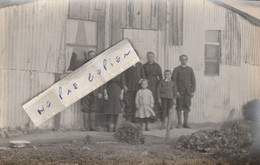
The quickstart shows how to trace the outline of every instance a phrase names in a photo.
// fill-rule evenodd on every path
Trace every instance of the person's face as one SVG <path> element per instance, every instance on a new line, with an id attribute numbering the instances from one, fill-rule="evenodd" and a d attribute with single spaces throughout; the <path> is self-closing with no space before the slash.
<path id="1" fill-rule="evenodd" d="M 186 65 L 188 60 L 189 59 L 185 56 L 181 56 L 180 59 L 180 61 L 182 65 Z"/>
<path id="2" fill-rule="evenodd" d="M 91 59 L 95 57 L 96 55 L 96 53 L 95 52 L 92 52 L 88 53 L 88 58 Z"/>
<path id="3" fill-rule="evenodd" d="M 146 89 L 148 87 L 148 83 L 145 81 L 144 80 L 141 84 L 142 89 Z"/>
<path id="4" fill-rule="evenodd" d="M 154 61 L 154 54 L 152 53 L 148 53 L 147 55 L 147 59 L 149 63 L 153 63 Z"/>
<path id="5" fill-rule="evenodd" d="M 170 79 L 171 79 L 171 72 L 165 72 L 165 78 Z"/>

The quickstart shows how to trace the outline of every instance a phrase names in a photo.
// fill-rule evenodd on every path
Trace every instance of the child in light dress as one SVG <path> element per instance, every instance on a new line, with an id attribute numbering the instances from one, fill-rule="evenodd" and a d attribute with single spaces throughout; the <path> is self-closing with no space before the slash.
<path id="1" fill-rule="evenodd" d="M 141 129 L 143 127 L 143 123 L 145 123 L 145 130 L 148 131 L 149 131 L 148 124 L 149 118 L 155 116 L 155 114 L 153 110 L 154 104 L 154 100 L 152 92 L 148 89 L 147 90 L 148 85 L 148 81 L 146 79 L 143 79 L 140 81 L 141 85 L 141 89 L 138 90 L 136 96 L 135 101 L 137 110 L 134 116 L 140 120 Z"/>

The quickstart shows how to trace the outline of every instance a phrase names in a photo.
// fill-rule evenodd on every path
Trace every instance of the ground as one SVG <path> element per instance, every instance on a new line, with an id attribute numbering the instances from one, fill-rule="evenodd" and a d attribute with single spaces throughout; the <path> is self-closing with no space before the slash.
<path id="1" fill-rule="evenodd" d="M 177 138 L 182 135 L 188 135 L 201 130 L 216 128 L 220 126 L 216 124 L 201 124 L 199 125 L 193 125 L 193 129 L 175 129 L 171 130 L 170 139 L 165 142 L 165 130 L 158 130 L 157 126 L 152 126 L 151 131 L 147 132 L 144 132 L 145 136 L 145 144 L 137 145 L 133 145 L 116 142 L 113 136 L 113 133 L 101 132 L 87 132 L 78 130 L 68 131 L 39 131 L 41 132 L 34 131 L 33 133 L 7 138 L 2 138 L 0 144 L 0 164 L 230 164 L 226 159 L 216 157 L 209 154 L 205 154 L 185 149 L 176 149 L 174 145 Z M 16 139 L 31 141 L 31 146 L 24 148 L 9 148 L 9 141 Z"/>

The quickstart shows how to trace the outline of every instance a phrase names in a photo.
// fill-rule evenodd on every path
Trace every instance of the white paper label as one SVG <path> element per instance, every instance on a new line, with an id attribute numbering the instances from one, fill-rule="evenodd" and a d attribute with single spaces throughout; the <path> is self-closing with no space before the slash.
<path id="1" fill-rule="evenodd" d="M 133 48 L 127 39 L 125 39 L 107 50 L 91 60 L 70 74 L 65 77 L 37 96 L 22 106 L 31 119 L 36 126 L 40 126 L 39 125 L 52 117 L 80 99 L 90 93 L 104 84 L 130 67 L 135 64 L 140 60 Z"/>

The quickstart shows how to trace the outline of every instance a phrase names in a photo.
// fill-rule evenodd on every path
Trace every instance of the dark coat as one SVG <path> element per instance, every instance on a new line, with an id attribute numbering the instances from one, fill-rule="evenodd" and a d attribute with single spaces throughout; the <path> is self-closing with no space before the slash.
<path id="1" fill-rule="evenodd" d="M 172 99 L 176 97 L 176 94 L 177 90 L 176 86 L 174 82 L 170 80 L 170 81 L 161 80 L 157 88 L 157 95 L 158 99 L 161 98 L 165 98 Z"/>
<path id="2" fill-rule="evenodd" d="M 144 69 L 142 63 L 138 62 L 137 64 L 136 62 L 136 65 L 131 67 L 124 72 L 126 82 L 125 86 L 126 85 L 128 89 L 128 91 L 131 91 L 136 92 L 139 88 L 139 84 L 137 83 L 141 80 L 139 79 L 144 79 L 145 77 Z"/>
<path id="3" fill-rule="evenodd" d="M 121 90 L 125 89 L 124 88 L 125 83 L 124 76 L 121 74 L 120 74 L 108 82 L 104 85 L 104 89 L 108 90 L 107 91 L 108 96 L 108 100 L 104 108 L 106 109 L 105 112 L 105 113 L 112 114 L 118 114 L 122 112 L 121 107 L 121 103 L 120 98 Z"/>
<path id="4" fill-rule="evenodd" d="M 70 64 L 68 70 L 73 71 L 77 69 L 87 62 L 88 61 L 86 57 L 84 56 L 80 56 L 78 55 L 74 52 L 73 51 L 71 58 Z"/>
<path id="5" fill-rule="evenodd" d="M 172 76 L 172 81 L 176 83 L 177 87 L 177 91 L 181 94 L 185 93 L 186 91 L 188 94 L 193 93 L 194 93 L 196 88 L 196 82 L 194 73 L 192 68 L 187 66 L 185 67 L 181 66 L 177 66 L 173 71 Z"/>

